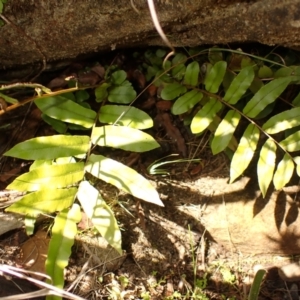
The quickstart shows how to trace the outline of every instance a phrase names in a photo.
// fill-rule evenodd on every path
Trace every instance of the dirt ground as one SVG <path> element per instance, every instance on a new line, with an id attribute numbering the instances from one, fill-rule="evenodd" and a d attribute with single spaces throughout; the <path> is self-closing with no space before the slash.
<path id="1" fill-rule="evenodd" d="M 225 154 L 213 156 L 207 144 L 209 136 L 193 137 L 181 126 L 181 133 L 185 141 L 189 158 L 201 158 L 200 162 L 170 164 L 166 167 L 170 175 L 165 176 L 150 176 L 146 171 L 147 166 L 157 159 L 167 154 L 155 151 L 135 156 L 122 151 L 106 149 L 104 154 L 131 166 L 150 180 L 157 189 L 165 206 L 159 207 L 141 201 L 119 191 L 108 184 L 99 181 L 97 187 L 114 211 L 122 231 L 122 244 L 124 252 L 121 257 L 90 229 L 87 221 L 83 220 L 79 225 L 80 232 L 77 237 L 66 273 L 66 287 L 69 291 L 86 299 L 221 299 L 246 299 L 256 271 L 260 269 L 267 269 L 267 274 L 262 285 L 259 299 L 297 299 L 300 280 L 297 274 L 288 275 L 285 282 L 279 275 L 280 268 L 293 262 L 297 262 L 300 253 L 299 200 L 297 179 L 282 191 L 270 191 L 264 200 L 261 196 L 256 181 L 255 168 L 251 168 L 246 175 L 233 184 L 228 185 L 229 160 Z M 33 271 L 42 271 L 49 238 L 45 233 L 49 225 L 49 219 L 42 218 L 38 224 L 35 235 L 28 238 L 18 222 L 17 228 L 0 236 L 0 262 Z M 0 117 L 0 154 L 19 142 L 35 136 L 55 134 L 53 130 L 41 120 L 40 112 L 33 107 L 21 107 L 12 113 Z M 30 163 L 1 157 L 0 163 L 1 171 L 0 176 L 1 204 L 3 208 L 11 201 L 15 201 L 19 195 L 7 192 L 5 188 L 15 177 L 28 170 Z M 28 292 L 39 289 L 26 281 L 22 281 L 9 277 L 0 276 L 0 296 Z M 178 153 L 178 144 L 157 127 L 152 133 L 155 138 L 163 142 L 165 147 Z"/>

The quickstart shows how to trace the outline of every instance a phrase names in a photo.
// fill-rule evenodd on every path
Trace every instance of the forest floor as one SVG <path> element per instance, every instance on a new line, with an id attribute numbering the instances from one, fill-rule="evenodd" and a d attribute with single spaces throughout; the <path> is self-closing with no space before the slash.
<path id="1" fill-rule="evenodd" d="M 99 181 L 97 185 L 103 196 L 113 210 L 122 232 L 122 247 L 124 251 L 122 257 L 91 229 L 88 221 L 83 219 L 78 226 L 80 230 L 65 275 L 66 287 L 69 291 L 86 299 L 221 299 L 247 299 L 255 273 L 260 268 L 268 271 L 262 286 L 259 299 L 298 299 L 299 280 L 284 281 L 277 272 L 281 267 L 298 260 L 296 255 L 298 245 L 295 241 L 296 233 L 290 236 L 288 228 L 283 235 L 281 223 L 285 223 L 287 228 L 299 225 L 298 215 L 291 218 L 291 207 L 298 208 L 298 191 L 283 191 L 287 195 L 284 202 L 279 205 L 278 194 L 270 192 L 266 201 L 262 200 L 256 182 L 255 171 L 250 173 L 233 184 L 228 184 L 230 162 L 225 154 L 212 155 L 208 143 L 209 135 L 198 137 L 191 135 L 178 119 L 172 119 L 172 123 L 177 132 L 184 141 L 188 159 L 199 158 L 201 162 L 171 163 L 165 166 L 169 175 L 149 175 L 145 169 L 156 160 L 171 153 L 179 153 L 183 150 L 176 140 L 168 135 L 168 126 L 153 129 L 150 133 L 168 149 L 163 154 L 154 151 L 144 154 L 132 154 L 119 150 L 107 149 L 105 155 L 117 160 L 135 169 L 149 180 L 156 188 L 165 206 L 160 207 L 137 200 L 108 184 Z M 43 272 L 45 257 L 49 240 L 47 233 L 49 218 L 42 217 L 39 221 L 34 235 L 28 238 L 23 227 L 6 232 L 0 236 L 0 262 L 27 270 Z M 42 121 L 40 112 L 34 107 L 25 106 L 0 117 L 0 155 L 19 142 L 38 136 L 55 134 L 54 130 Z M 15 202 L 17 195 L 5 190 L 6 186 L 17 176 L 27 171 L 30 163 L 1 156 L 0 164 L 1 170 L 0 177 L 1 205 L 4 209 L 8 201 Z M 28 282 L 1 275 L 1 289 L 0 296 L 19 294 L 39 289 Z M 164 160 L 177 159 L 175 155 Z"/>

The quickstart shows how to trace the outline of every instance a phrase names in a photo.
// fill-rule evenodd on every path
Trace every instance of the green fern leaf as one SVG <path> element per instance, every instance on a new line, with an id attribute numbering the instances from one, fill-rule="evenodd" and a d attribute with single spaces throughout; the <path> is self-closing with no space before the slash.
<path id="1" fill-rule="evenodd" d="M 82 181 L 79 186 L 78 192 L 77 196 L 80 202 L 82 207 L 86 214 L 102 237 L 113 247 L 122 255 L 122 247 L 121 232 L 118 225 L 117 221 L 115 218 L 114 214 L 101 196 L 97 189 L 94 188 L 90 183 L 86 181 Z"/>
<path id="2" fill-rule="evenodd" d="M 118 120 L 117 125 L 125 126 L 137 129 L 145 129 L 153 127 L 153 121 L 151 117 L 146 113 L 138 108 L 126 106 L 118 105 L 105 105 L 101 107 L 99 117 L 99 121 L 103 123 L 107 123 L 112 124 Z"/>
<path id="3" fill-rule="evenodd" d="M 46 272 L 51 278 L 51 280 L 47 281 L 56 287 L 63 289 L 64 285 L 64 269 L 68 264 L 71 253 L 71 249 L 74 243 L 74 239 L 77 232 L 77 224 L 81 218 L 81 213 L 79 205 L 74 204 L 71 209 L 66 209 L 62 211 L 56 216 L 53 228 L 52 229 L 52 236 L 49 245 L 48 253 L 47 258 L 45 265 Z M 54 300 L 63 299 L 60 297 L 51 295 L 47 296 L 47 300 Z"/>
<path id="4" fill-rule="evenodd" d="M 269 83 L 263 86 L 253 97 L 247 104 L 243 110 L 243 113 L 247 115 L 247 116 L 251 118 L 255 118 L 259 113 L 265 109 L 265 107 L 275 101 L 283 91 L 284 91 L 291 81 L 291 77 L 285 77 L 281 78 L 275 79 Z"/>
<path id="5" fill-rule="evenodd" d="M 240 141 L 237 149 L 235 152 L 231 161 L 230 172 L 230 184 L 237 178 L 245 171 L 252 159 L 255 151 L 257 147 L 258 139 L 259 141 L 260 132 L 258 128 L 254 124 L 250 123 L 246 129 Z"/>
<path id="6" fill-rule="evenodd" d="M 178 83 L 172 83 L 167 85 L 162 89 L 161 94 L 161 98 L 165 100 L 172 100 L 176 98 L 180 95 L 186 92 L 187 88 L 183 85 Z"/>
<path id="7" fill-rule="evenodd" d="M 22 191 L 34 191 L 51 186 L 51 188 L 62 188 L 75 183 L 82 180 L 84 175 L 84 163 L 69 163 L 71 164 L 55 165 L 47 166 L 47 165 L 36 168 L 29 172 L 23 174 L 15 179 L 7 188 L 8 189 Z"/>
<path id="8" fill-rule="evenodd" d="M 296 164 L 296 171 L 298 176 L 300 177 L 300 156 L 296 156 L 298 157 L 294 157 L 293 159 Z"/>
<path id="9" fill-rule="evenodd" d="M 207 73 L 204 81 L 205 87 L 205 89 L 209 92 L 213 93 L 217 93 L 220 85 L 222 83 L 224 75 L 225 75 L 227 64 L 225 61 L 218 61 Z"/>
<path id="10" fill-rule="evenodd" d="M 128 104 L 132 102 L 136 97 L 136 92 L 132 86 L 131 85 L 130 86 L 128 81 L 126 81 L 120 86 L 116 86 L 110 89 L 108 93 L 108 101 L 113 103 Z"/>
<path id="11" fill-rule="evenodd" d="M 184 84 L 192 86 L 196 86 L 198 83 L 198 79 L 200 70 L 199 63 L 195 61 L 194 61 L 187 66 L 185 75 L 184 76 Z"/>
<path id="12" fill-rule="evenodd" d="M 217 113 L 221 110 L 223 106 L 218 100 L 214 98 L 210 98 L 208 102 L 200 109 L 194 117 L 191 123 L 191 130 L 194 134 L 203 132 L 210 124 L 214 119 Z"/>
<path id="13" fill-rule="evenodd" d="M 202 93 L 196 90 L 192 90 L 186 93 L 182 96 L 178 98 L 172 107 L 171 111 L 173 115 L 178 115 L 182 114 L 186 112 L 192 108 L 202 99 L 203 95 Z"/>
<path id="14" fill-rule="evenodd" d="M 294 164 L 291 158 L 288 154 L 285 154 L 283 158 L 279 163 L 277 167 L 277 169 L 274 175 L 273 182 L 276 189 L 279 190 L 283 188 L 290 180 L 293 174 L 294 170 Z"/>
<path id="15" fill-rule="evenodd" d="M 52 189 L 48 188 L 27 194 L 19 200 L 5 210 L 8 211 L 17 213 L 22 214 L 26 214 L 30 216 L 35 217 L 42 213 L 51 213 L 65 209 L 70 207 L 73 203 L 75 196 L 77 192 L 77 188 L 61 189 Z"/>
<path id="16" fill-rule="evenodd" d="M 298 131 L 290 135 L 285 139 L 279 143 L 286 151 L 292 152 L 299 151 L 300 149 L 300 131 Z"/>
<path id="17" fill-rule="evenodd" d="M 40 110 L 46 115 L 50 117 L 61 121 L 79 125 L 85 128 L 91 128 L 95 122 L 96 112 L 90 109 L 85 108 L 63 96 L 48 97 L 36 100 L 35 103 Z"/>
<path id="18" fill-rule="evenodd" d="M 89 158 L 85 170 L 90 173 L 94 176 L 106 182 L 111 184 L 124 191 L 131 194 L 136 197 L 141 199 L 147 202 L 155 204 L 160 206 L 164 206 L 155 188 L 151 184 L 148 180 L 134 170 L 114 160 L 105 157 L 101 155 L 93 155 L 93 153 Z"/>
<path id="19" fill-rule="evenodd" d="M 233 105 L 237 103 L 241 98 L 250 86 L 255 76 L 254 71 L 252 66 L 244 68 L 240 71 L 240 72 L 233 80 L 226 93 L 223 100 Z"/>
<path id="20" fill-rule="evenodd" d="M 46 160 L 55 159 L 59 157 L 65 157 L 74 156 L 86 153 L 90 146 L 90 138 L 87 136 L 80 136 L 58 135 L 53 136 L 37 137 L 18 144 L 5 153 L 4 154 L 5 156 L 9 156 L 27 160 Z"/>
<path id="21" fill-rule="evenodd" d="M 222 151 L 227 147 L 240 120 L 241 119 L 241 115 L 237 111 L 231 110 L 229 111 L 228 111 L 226 115 L 219 125 L 215 133 L 214 132 L 214 137 L 211 144 L 212 151 L 214 155 L 221 152 Z"/>
<path id="22" fill-rule="evenodd" d="M 300 111 L 300 107 L 298 107 L 283 112 L 276 115 L 272 117 L 264 124 L 262 128 L 269 134 L 273 134 L 295 127 L 299 125 Z"/>
<path id="23" fill-rule="evenodd" d="M 91 138 L 92 138 L 92 143 L 101 146 L 105 146 L 123 149 L 123 150 L 137 152 L 143 152 L 151 150 L 160 147 L 160 146 L 151 135 L 136 129 L 122 126 L 107 125 L 107 126 L 98 127 L 94 127 Z"/>
<path id="24" fill-rule="evenodd" d="M 263 146 L 261 150 L 260 155 L 258 162 L 257 169 L 258 180 L 260 189 L 263 195 L 264 198 L 266 194 L 269 186 L 272 180 L 275 167 L 276 151 L 276 145 L 273 140 L 269 139 L 268 139 Z"/>

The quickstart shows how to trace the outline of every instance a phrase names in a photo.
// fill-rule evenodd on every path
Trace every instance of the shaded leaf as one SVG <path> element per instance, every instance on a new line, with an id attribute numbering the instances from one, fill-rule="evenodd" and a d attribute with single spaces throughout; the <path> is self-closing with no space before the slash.
<path id="1" fill-rule="evenodd" d="M 300 91 L 297 96 L 296 96 L 292 102 L 293 105 L 297 107 L 299 107 L 300 105 Z"/>
<path id="2" fill-rule="evenodd" d="M 290 152 L 299 151 L 300 149 L 300 131 L 297 131 L 289 136 L 285 139 L 279 143 L 286 151 Z"/>
<path id="3" fill-rule="evenodd" d="M 107 125 L 107 126 L 98 127 L 94 127 L 91 138 L 92 138 L 92 143 L 101 146 L 105 146 L 123 149 L 124 150 L 136 152 L 143 152 L 151 150 L 160 147 L 160 146 L 151 135 L 148 134 L 136 129 L 122 126 Z"/>
<path id="4" fill-rule="evenodd" d="M 212 93 L 217 93 L 220 85 L 222 83 L 224 75 L 225 75 L 227 64 L 225 61 L 219 61 L 209 70 L 211 71 L 207 71 L 206 76 L 204 81 L 205 87 L 206 90 Z"/>
<path id="5" fill-rule="evenodd" d="M 172 100 L 176 98 L 180 95 L 186 92 L 187 88 L 183 85 L 178 83 L 172 83 L 167 85 L 166 85 L 161 92 L 161 98 L 165 100 Z"/>
<path id="6" fill-rule="evenodd" d="M 110 208 L 105 202 L 105 201 L 101 196 L 97 189 L 94 188 L 90 183 L 86 181 L 82 181 L 79 186 L 78 192 L 77 196 L 86 215 L 91 219 L 93 224 L 104 239 L 122 255 L 122 247 L 121 232 L 118 225 L 117 221 L 115 218 L 114 214 Z"/>
<path id="7" fill-rule="evenodd" d="M 118 120 L 117 125 L 125 126 L 137 129 L 145 129 L 153 127 L 153 121 L 151 117 L 146 113 L 138 108 L 126 106 L 118 105 L 106 105 L 101 107 L 99 117 L 99 122 L 113 124 Z"/>
<path id="8" fill-rule="evenodd" d="M 54 188 L 62 188 L 75 183 L 83 179 L 84 173 L 84 163 L 70 163 L 72 164 L 54 165 L 45 165 L 34 169 L 29 172 L 23 174 L 16 178 L 7 188 L 8 189 L 22 191 L 34 191 L 49 187 Z"/>
<path id="9" fill-rule="evenodd" d="M 230 168 L 230 184 L 237 178 L 245 171 L 252 159 L 254 155 L 255 150 L 256 150 L 260 134 L 259 130 L 254 124 L 250 123 L 247 127 L 232 158 Z"/>
<path id="10" fill-rule="evenodd" d="M 300 111 L 300 107 L 298 107 L 283 112 L 276 115 L 270 118 L 262 127 L 268 134 L 274 134 L 279 132 L 285 130 L 295 127 L 299 125 Z"/>
<path id="11" fill-rule="evenodd" d="M 124 85 L 120 86 L 114 87 L 109 90 L 109 93 L 108 98 L 109 102 L 125 104 L 128 104 L 132 102 L 136 97 L 136 92 L 131 85 Z"/>
<path id="12" fill-rule="evenodd" d="M 34 101 L 38 108 L 45 114 L 52 118 L 60 120 L 66 122 L 75 124 L 80 125 L 86 128 L 91 128 L 95 122 L 96 112 L 90 109 L 84 108 L 80 105 L 62 96 L 56 96 L 54 97 L 50 97 L 39 99 Z"/>
<path id="13" fill-rule="evenodd" d="M 254 78 L 255 73 L 254 75 L 253 67 L 252 66 L 242 69 L 240 72 L 233 80 L 230 85 L 223 99 L 227 102 L 233 105 L 237 103 L 241 98 L 250 86 Z"/>
<path id="14" fill-rule="evenodd" d="M 19 102 L 17 99 L 10 97 L 2 93 L 0 93 L 0 97 L 4 99 L 7 103 L 15 104 Z"/>
<path id="15" fill-rule="evenodd" d="M 117 70 L 119 71 L 115 71 L 111 76 L 113 84 L 117 85 L 121 85 L 126 79 L 127 77 L 127 73 L 123 70 Z"/>
<path id="16" fill-rule="evenodd" d="M 55 119 L 52 118 L 45 114 L 41 114 L 43 115 L 41 116 L 44 121 L 51 126 L 52 126 L 53 129 L 59 133 L 64 134 L 62 133 L 66 133 L 68 126 L 63 122 L 59 120 Z"/>
<path id="17" fill-rule="evenodd" d="M 88 92 L 85 90 L 80 90 L 75 92 L 75 96 L 76 102 L 80 102 L 78 103 L 88 100 L 90 96 Z"/>
<path id="18" fill-rule="evenodd" d="M 184 77 L 184 84 L 192 86 L 196 86 L 198 83 L 198 79 L 200 70 L 199 63 L 195 61 L 187 65 L 186 71 Z"/>
<path id="19" fill-rule="evenodd" d="M 261 67 L 260 68 L 257 74 L 259 78 L 269 78 L 273 77 L 273 72 L 271 68 L 265 65 L 264 65 Z"/>
<path id="20" fill-rule="evenodd" d="M 196 90 L 192 90 L 182 95 L 184 96 L 179 97 L 173 105 L 171 110 L 174 115 L 177 115 L 182 114 L 186 112 L 190 109 L 194 107 L 196 103 L 197 103 L 202 99 L 203 95 L 202 93 Z"/>
<path id="21" fill-rule="evenodd" d="M 90 145 L 89 140 L 91 139 L 87 136 L 80 136 L 58 135 L 46 137 L 40 137 L 34 138 L 18 144 L 5 153 L 3 154 L 6 156 L 10 156 L 22 159 L 31 160 L 36 160 L 40 159 L 44 160 L 53 159 L 60 157 L 73 156 L 86 153 L 88 150 Z"/>
<path id="22" fill-rule="evenodd" d="M 294 170 L 294 164 L 291 158 L 288 154 L 285 154 L 283 158 L 279 163 L 277 167 L 277 169 L 274 175 L 273 182 L 276 189 L 279 190 L 283 188 L 290 180 L 293 174 Z"/>
<path id="23" fill-rule="evenodd" d="M 96 102 L 101 102 L 106 99 L 107 99 L 108 95 L 108 89 L 110 86 L 111 85 L 107 83 L 103 83 L 95 89 L 95 92 Z"/>
<path id="24" fill-rule="evenodd" d="M 218 100 L 214 98 L 210 98 L 208 102 L 200 109 L 194 117 L 191 124 L 191 129 L 192 133 L 200 133 L 206 129 L 210 124 L 213 120 L 217 113 L 217 112 L 221 110 L 223 106 L 222 105 Z"/>
<path id="25" fill-rule="evenodd" d="M 160 206 L 164 206 L 155 188 L 151 184 L 148 180 L 134 170 L 114 160 L 105 157 L 101 155 L 94 155 L 92 154 L 89 158 L 86 165 L 85 170 L 100 179 L 115 186 L 120 189 L 134 196 L 143 200 Z"/>
<path id="26" fill-rule="evenodd" d="M 239 122 L 241 118 L 241 116 L 239 112 L 233 110 L 229 110 L 219 125 L 215 133 L 214 132 L 214 137 L 211 144 L 212 151 L 214 155 L 224 150 L 228 145 Z"/>
<path id="27" fill-rule="evenodd" d="M 276 151 L 276 144 L 270 139 L 268 139 L 264 144 L 260 152 L 260 155 L 257 166 L 257 171 L 259 186 L 261 191 L 263 195 L 264 198 L 266 194 L 269 186 L 272 180 L 275 167 Z"/>
<path id="28" fill-rule="evenodd" d="M 291 77 L 283 77 L 285 78 L 281 78 L 275 79 L 270 82 L 262 87 L 252 98 L 247 104 L 243 110 L 243 113 L 247 115 L 248 117 L 253 118 L 257 116 L 265 107 L 275 101 L 283 91 L 284 91 L 291 81 Z"/>
<path id="29" fill-rule="evenodd" d="M 73 204 L 74 199 L 77 192 L 77 188 L 61 189 L 52 189 L 48 188 L 27 194 L 19 200 L 6 209 L 6 211 L 15 212 L 15 213 L 24 214 L 35 217 L 42 213 L 51 213 L 62 210 L 69 207 Z"/>
<path id="30" fill-rule="evenodd" d="M 70 210 L 66 209 L 62 211 L 56 216 L 54 224 L 52 230 L 52 236 L 49 244 L 49 248 L 46 262 L 45 266 L 47 275 L 49 275 L 52 280 L 47 281 L 56 287 L 63 289 L 64 285 L 64 269 L 68 264 L 71 253 L 71 249 L 74 243 L 74 239 L 77 232 L 77 224 L 81 218 L 81 213 L 80 208 L 78 204 L 74 204 Z M 52 300 L 62 298 L 55 296 L 47 296 L 47 300 L 51 299 Z"/>

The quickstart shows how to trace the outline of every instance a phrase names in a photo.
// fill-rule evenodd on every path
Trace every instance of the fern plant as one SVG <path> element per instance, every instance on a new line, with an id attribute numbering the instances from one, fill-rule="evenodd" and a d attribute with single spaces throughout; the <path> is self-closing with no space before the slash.
<path id="1" fill-rule="evenodd" d="M 149 60 L 150 64 L 146 66 L 148 78 L 155 78 L 154 81 L 161 89 L 160 97 L 166 101 L 173 101 L 171 112 L 175 115 L 187 116 L 184 122 L 188 122 L 191 115 L 190 127 L 193 134 L 201 134 L 208 128 L 212 133 L 211 148 L 214 155 L 230 148 L 233 152 L 230 169 L 230 183 L 243 174 L 253 158 L 261 135 L 265 135 L 267 139 L 261 148 L 257 165 L 257 171 L 259 186 L 264 197 L 272 180 L 276 189 L 281 189 L 289 182 L 295 169 L 300 176 L 300 157 L 291 154 L 300 150 L 299 134 L 299 95 L 290 104 L 290 109 L 283 111 L 268 119 L 264 124 L 260 125 L 262 118 L 266 118 L 273 110 L 275 103 L 290 84 L 299 84 L 300 78 L 300 66 L 285 66 L 275 61 L 268 60 L 238 51 L 234 51 L 226 49 L 213 48 L 208 51 L 207 59 L 201 65 L 197 58 L 201 54 L 207 54 L 206 50 L 189 58 L 181 53 L 177 54 L 168 65 L 171 68 L 165 71 L 159 70 L 156 61 L 148 52 L 146 56 Z M 238 143 L 234 135 L 236 129 L 243 118 L 250 122 Z M 281 150 L 283 157 L 276 167 L 277 150 Z M 286 135 L 280 140 L 274 135 L 282 131 Z M 228 57 L 224 57 L 225 50 L 231 53 Z M 189 62 L 192 57 L 193 61 Z"/>
<path id="2" fill-rule="evenodd" d="M 62 288 L 64 283 L 64 269 L 67 265 L 71 250 L 77 230 L 76 224 L 81 220 L 81 208 L 92 221 L 94 226 L 113 248 L 122 254 L 121 235 L 117 221 L 112 210 L 102 197 L 100 193 L 87 178 L 87 173 L 107 182 L 142 200 L 162 206 L 158 193 L 148 180 L 134 170 L 121 163 L 100 154 L 90 154 L 92 146 L 106 146 L 136 152 L 145 152 L 159 147 L 158 143 L 148 134 L 140 130 L 153 126 L 153 120 L 145 113 L 135 108 L 129 108 L 124 106 L 102 105 L 99 116 L 101 123 L 116 123 L 118 116 L 128 109 L 127 118 L 123 118 L 117 125 L 108 125 L 96 126 L 98 114 L 94 111 L 84 102 L 89 96 L 84 89 L 71 94 L 66 94 L 41 98 L 37 97 L 35 102 L 42 112 L 44 120 L 53 126 L 60 134 L 47 137 L 37 137 L 18 144 L 9 150 L 4 155 L 27 160 L 34 160 L 28 172 L 16 178 L 7 188 L 20 191 L 27 192 L 20 200 L 9 207 L 6 211 L 24 214 L 28 232 L 33 233 L 32 222 L 40 214 L 46 214 L 57 213 L 52 231 L 46 264 L 46 272 L 51 277 L 53 285 Z M 97 102 L 107 99 L 111 102 L 129 103 L 135 98 L 136 94 L 130 83 L 126 80 L 126 73 L 122 71 L 117 71 L 107 76 L 106 81 L 95 91 Z M 90 135 L 75 135 L 63 134 L 69 129 L 92 129 Z"/>

